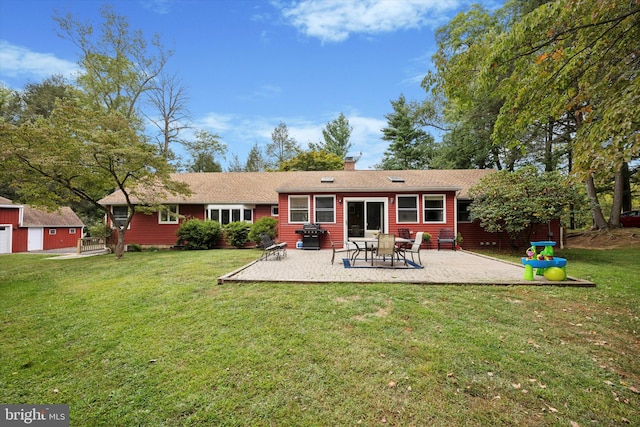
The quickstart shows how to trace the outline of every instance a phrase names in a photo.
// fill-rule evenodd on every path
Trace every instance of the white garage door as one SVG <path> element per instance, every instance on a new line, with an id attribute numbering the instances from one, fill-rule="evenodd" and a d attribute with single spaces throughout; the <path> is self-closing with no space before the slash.
<path id="1" fill-rule="evenodd" d="M 12 225 L 0 225 L 0 254 L 11 253 L 11 249 Z"/>
<path id="2" fill-rule="evenodd" d="M 28 228 L 28 245 L 27 250 L 29 251 L 42 250 L 43 248 L 44 228 Z"/>

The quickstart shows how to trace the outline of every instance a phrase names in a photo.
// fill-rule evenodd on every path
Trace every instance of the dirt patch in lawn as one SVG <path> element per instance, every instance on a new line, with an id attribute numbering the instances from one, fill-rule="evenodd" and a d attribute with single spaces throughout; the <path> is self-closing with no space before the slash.
<path id="1" fill-rule="evenodd" d="M 571 248 L 598 249 L 608 249 L 621 248 L 636 247 L 640 248 L 640 228 L 620 228 L 622 229 L 589 231 L 581 232 L 572 232 L 567 234 L 566 247 Z"/>

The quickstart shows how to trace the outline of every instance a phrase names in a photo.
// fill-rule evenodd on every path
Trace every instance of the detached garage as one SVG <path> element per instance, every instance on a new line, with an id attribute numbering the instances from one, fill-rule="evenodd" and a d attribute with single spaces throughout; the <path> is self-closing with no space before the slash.
<path id="1" fill-rule="evenodd" d="M 48 212 L 25 205 L 15 204 L 7 198 L 0 197 L 0 254 L 75 247 L 82 236 L 84 224 L 71 208 L 63 207 L 53 212 Z"/>

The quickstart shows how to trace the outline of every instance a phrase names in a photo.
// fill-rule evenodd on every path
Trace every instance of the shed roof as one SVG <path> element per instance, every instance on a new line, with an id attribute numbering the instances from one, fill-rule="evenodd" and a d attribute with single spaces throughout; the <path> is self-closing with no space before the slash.
<path id="1" fill-rule="evenodd" d="M 414 170 L 388 171 L 384 170 L 326 171 L 253 172 L 224 172 L 172 174 L 172 179 L 188 184 L 192 192 L 190 196 L 169 195 L 162 201 L 166 203 L 187 204 L 209 204 L 213 203 L 228 204 L 240 203 L 247 204 L 276 204 L 278 200 L 278 193 L 323 192 L 402 192 L 425 191 L 459 191 L 459 197 L 465 198 L 469 188 L 475 184 L 484 176 L 495 171 L 491 169 L 470 169 L 468 170 Z M 98 202 L 103 205 L 120 205 L 126 203 L 123 193 L 119 190 L 108 195 Z M 140 199 L 134 198 L 133 203 L 141 203 Z"/>
<path id="2" fill-rule="evenodd" d="M 70 207 L 60 207 L 57 211 L 50 212 L 38 209 L 25 204 L 22 226 L 25 227 L 77 227 L 79 228 L 85 226 L 81 220 Z"/>

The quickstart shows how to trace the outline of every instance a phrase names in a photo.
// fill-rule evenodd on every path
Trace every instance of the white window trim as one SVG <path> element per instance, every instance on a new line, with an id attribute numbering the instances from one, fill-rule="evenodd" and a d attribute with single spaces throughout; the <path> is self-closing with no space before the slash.
<path id="1" fill-rule="evenodd" d="M 278 216 L 279 216 L 279 206 L 277 205 L 271 205 L 271 216 L 277 217 Z M 277 208 L 278 212 L 278 213 L 274 213 Z"/>
<path id="2" fill-rule="evenodd" d="M 401 224 L 419 224 L 421 215 L 420 214 L 420 199 L 418 194 L 396 194 L 395 198 L 396 214 L 396 223 Z M 415 198 L 416 204 L 416 222 L 405 222 L 399 220 L 399 213 L 400 209 L 398 199 L 401 197 L 411 197 Z"/>
<path id="3" fill-rule="evenodd" d="M 52 236 L 57 234 L 57 230 L 55 228 L 51 228 L 48 230 L 48 234 Z"/>
<path id="4" fill-rule="evenodd" d="M 207 205 L 205 211 L 205 218 L 210 220 L 211 216 L 211 211 L 219 210 L 219 217 L 221 220 L 221 210 L 230 210 L 230 222 L 234 222 L 232 218 L 232 214 L 231 211 L 236 210 L 240 210 L 240 220 L 249 223 L 253 223 L 255 215 L 255 205 L 227 204 L 229 205 L 221 204 L 216 205 L 212 204 L 213 205 Z M 244 219 L 244 210 L 251 210 L 251 222 Z M 223 223 L 220 221 L 221 225 Z"/>
<path id="5" fill-rule="evenodd" d="M 168 205 L 164 205 L 164 209 L 158 211 L 158 224 L 179 224 L 179 204 L 170 204 Z M 163 215 L 165 215 L 169 218 L 163 220 Z M 175 211 L 173 211 L 172 207 L 175 207 Z"/>
<path id="6" fill-rule="evenodd" d="M 314 195 L 314 221 L 318 223 L 331 224 L 335 224 L 336 222 L 337 213 L 336 200 L 336 196 L 334 195 L 325 195 L 319 194 L 321 195 Z M 333 221 L 325 222 L 321 222 L 317 220 L 317 211 L 318 213 L 317 200 L 319 198 L 332 198 L 333 200 Z M 323 211 L 328 211 L 328 209 L 324 209 Z"/>
<path id="7" fill-rule="evenodd" d="M 310 221 L 310 196 L 308 195 L 289 195 L 288 198 L 288 223 L 295 224 L 302 224 L 306 223 Z M 291 199 L 293 198 L 306 198 L 307 200 L 307 205 L 306 209 L 307 213 L 307 220 L 301 221 L 292 221 L 291 218 L 291 211 L 292 213 L 291 204 Z"/>
<path id="8" fill-rule="evenodd" d="M 428 194 L 422 194 L 422 201 L 423 202 L 422 209 L 422 219 L 424 224 L 445 224 L 447 221 L 447 194 L 434 194 L 430 193 Z M 426 209 L 426 198 L 435 198 L 439 196 L 442 200 L 443 205 L 442 208 L 443 216 L 442 214 L 443 220 L 441 221 L 427 221 L 425 213 Z"/>
<path id="9" fill-rule="evenodd" d="M 76 234 L 76 228 L 69 228 L 69 234 Z"/>

